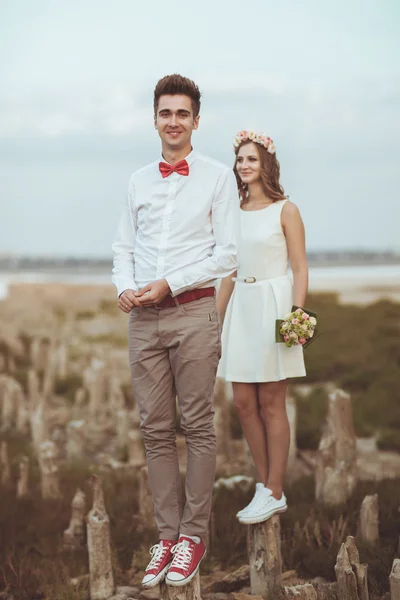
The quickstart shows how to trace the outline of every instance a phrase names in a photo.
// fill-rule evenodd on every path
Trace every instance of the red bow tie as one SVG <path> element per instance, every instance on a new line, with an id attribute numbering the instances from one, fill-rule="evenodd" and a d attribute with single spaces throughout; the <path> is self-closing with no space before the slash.
<path id="1" fill-rule="evenodd" d="M 159 162 L 159 169 L 161 174 L 163 178 L 168 177 L 171 173 L 175 172 L 179 174 L 184 176 L 188 176 L 189 172 L 189 166 L 186 160 L 184 159 L 173 165 L 163 162 Z"/>

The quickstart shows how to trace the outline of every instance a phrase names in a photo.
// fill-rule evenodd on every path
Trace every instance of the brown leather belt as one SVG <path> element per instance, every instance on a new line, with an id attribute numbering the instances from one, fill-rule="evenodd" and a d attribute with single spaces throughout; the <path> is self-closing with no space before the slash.
<path id="1" fill-rule="evenodd" d="M 176 307 L 175 299 L 179 304 L 187 303 L 201 298 L 215 296 L 215 287 L 206 287 L 208 288 L 203 288 L 191 290 L 181 293 L 174 297 L 168 295 L 159 303 L 154 307 L 159 308 Z"/>

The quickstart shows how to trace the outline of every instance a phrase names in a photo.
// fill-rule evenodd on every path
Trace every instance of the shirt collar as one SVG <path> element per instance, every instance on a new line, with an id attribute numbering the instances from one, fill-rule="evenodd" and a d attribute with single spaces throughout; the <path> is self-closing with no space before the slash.
<path id="1" fill-rule="evenodd" d="M 196 158 L 198 156 L 197 155 L 196 151 L 192 149 L 190 153 L 183 159 L 180 160 L 186 160 L 189 166 L 191 166 Z M 166 162 L 167 164 L 171 164 L 166 161 L 162 155 L 161 153 L 159 161 L 162 162 Z"/>

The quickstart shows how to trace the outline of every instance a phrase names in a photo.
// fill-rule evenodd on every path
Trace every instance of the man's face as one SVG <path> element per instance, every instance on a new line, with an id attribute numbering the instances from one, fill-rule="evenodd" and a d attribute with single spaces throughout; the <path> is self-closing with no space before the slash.
<path id="1" fill-rule="evenodd" d="M 163 143 L 171 150 L 179 150 L 190 144 L 192 131 L 197 129 L 199 124 L 199 115 L 194 119 L 191 99 L 185 95 L 162 95 L 159 99 L 157 111 L 154 122 L 156 128 Z"/>

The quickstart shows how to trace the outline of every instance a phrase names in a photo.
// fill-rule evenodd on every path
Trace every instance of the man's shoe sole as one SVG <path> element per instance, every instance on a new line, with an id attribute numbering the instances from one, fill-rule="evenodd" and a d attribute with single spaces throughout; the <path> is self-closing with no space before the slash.
<path id="1" fill-rule="evenodd" d="M 255 524 L 264 522 L 276 514 L 286 512 L 287 508 L 287 506 L 281 508 L 271 511 L 273 512 L 266 513 L 257 517 L 253 517 L 245 518 L 247 517 L 239 518 L 239 521 L 243 524 Z"/>
<path id="2" fill-rule="evenodd" d="M 198 571 L 202 560 L 203 560 L 207 553 L 207 549 L 205 551 L 201 559 L 200 559 L 196 568 L 192 574 L 186 578 L 182 580 L 175 581 L 171 580 L 168 580 L 168 575 L 165 580 L 166 584 L 171 586 L 174 587 L 178 587 L 187 585 L 194 578 Z"/>
<path id="3" fill-rule="evenodd" d="M 172 562 L 172 559 L 158 575 L 148 582 L 144 583 L 141 584 L 144 589 L 150 589 L 157 586 L 162 580 L 164 580 L 167 573 Z"/>

